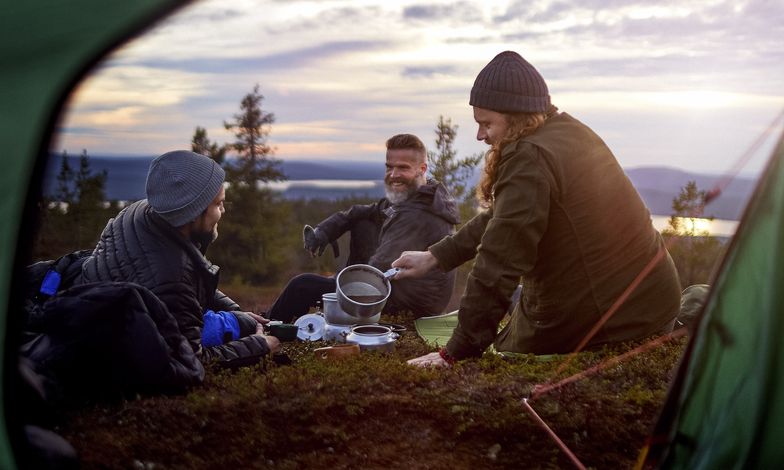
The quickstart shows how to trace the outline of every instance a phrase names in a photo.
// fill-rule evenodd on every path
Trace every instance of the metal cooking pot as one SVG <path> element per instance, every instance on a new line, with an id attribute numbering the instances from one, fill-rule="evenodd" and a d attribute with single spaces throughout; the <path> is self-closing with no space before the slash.
<path id="1" fill-rule="evenodd" d="M 336 296 L 339 305 L 344 312 L 360 318 L 369 318 L 381 313 L 384 306 L 391 293 L 391 284 L 385 273 L 370 265 L 359 264 L 349 266 L 340 271 L 336 278 Z"/>
<path id="2" fill-rule="evenodd" d="M 380 320 L 381 313 L 365 318 L 348 314 L 340 308 L 337 299 L 337 294 L 333 292 L 322 295 L 323 312 L 327 323 L 331 325 L 344 325 L 349 326 L 357 324 L 369 324 L 376 323 Z"/>
<path id="3" fill-rule="evenodd" d="M 357 325 L 351 328 L 351 332 L 346 337 L 346 343 L 358 344 L 362 351 L 373 351 L 390 352 L 394 350 L 394 344 L 399 336 L 397 333 L 392 332 L 391 328 L 385 326 L 375 325 Z"/>

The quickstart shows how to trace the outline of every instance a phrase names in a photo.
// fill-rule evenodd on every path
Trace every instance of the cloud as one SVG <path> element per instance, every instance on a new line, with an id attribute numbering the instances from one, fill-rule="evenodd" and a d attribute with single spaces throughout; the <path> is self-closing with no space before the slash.
<path id="1" fill-rule="evenodd" d="M 67 133 L 75 135 L 91 135 L 106 134 L 106 130 L 94 127 L 81 127 L 73 126 L 71 127 L 59 127 L 54 130 L 58 133 Z"/>
<path id="2" fill-rule="evenodd" d="M 666 149 L 667 133 L 680 132 L 686 115 L 696 143 L 699 124 L 708 129 L 724 128 L 712 121 L 733 115 L 739 134 L 732 138 L 748 140 L 748 120 L 782 106 L 784 49 L 780 47 L 784 29 L 781 2 L 758 0 L 668 0 L 653 3 L 642 0 L 511 0 L 394 2 L 371 0 L 355 3 L 348 0 L 308 1 L 209 0 L 194 3 L 114 55 L 73 99 L 59 135 L 89 143 L 89 150 L 156 153 L 187 145 L 196 125 L 207 128 L 211 139 L 224 143 L 234 138 L 221 125 L 239 110 L 240 99 L 258 83 L 265 98 L 263 107 L 277 116 L 270 138 L 280 158 L 384 157 L 378 146 L 395 133 L 411 131 L 430 143 L 438 115 L 450 116 L 460 127 L 457 146 L 464 155 L 485 149 L 474 138 L 474 124 L 466 98 L 477 72 L 497 53 L 506 49 L 517 50 L 541 71 L 558 106 L 581 114 L 625 151 L 625 162 L 680 153 Z M 656 146 L 648 140 L 647 128 L 658 124 Z M 694 154 L 709 155 L 701 142 L 691 145 Z M 688 132 L 679 141 L 688 143 Z M 638 116 L 627 124 L 627 116 Z"/>
<path id="3" fill-rule="evenodd" d="M 447 75 L 451 74 L 455 71 L 455 67 L 446 65 L 440 66 L 413 66 L 405 67 L 401 73 L 402 77 L 413 78 L 431 78 L 437 75 Z"/>
<path id="4" fill-rule="evenodd" d="M 277 144 L 276 155 L 284 155 L 290 159 L 307 159 L 312 158 L 314 154 L 327 159 L 342 160 L 357 160 L 362 159 L 369 154 L 373 154 L 377 155 L 379 160 L 382 160 L 385 150 L 384 141 L 370 143 L 363 141 L 342 140 L 340 141 L 320 141 L 298 142 L 282 142 Z M 381 165 L 379 171 L 382 172 Z"/>
<path id="5" fill-rule="evenodd" d="M 501 37 L 498 35 L 484 35 L 482 36 L 458 36 L 446 38 L 445 41 L 446 44 L 485 44 L 499 42 Z"/>
<path id="6" fill-rule="evenodd" d="M 478 7 L 470 2 L 463 1 L 446 4 L 413 5 L 404 8 L 402 14 L 403 20 L 409 20 L 433 22 L 451 21 L 468 22 L 481 20 L 482 14 Z"/>
<path id="7" fill-rule="evenodd" d="M 183 59 L 173 58 L 164 58 L 142 59 L 135 63 L 144 67 L 185 71 L 193 73 L 209 73 L 213 74 L 269 71 L 296 68 L 306 66 L 311 67 L 323 61 L 348 55 L 353 53 L 379 51 L 389 46 L 389 42 L 384 40 L 371 40 L 367 41 L 340 41 L 323 43 L 308 47 L 256 57 L 225 57 L 189 58 Z"/>
<path id="8" fill-rule="evenodd" d="M 268 25 L 263 27 L 264 32 L 273 37 L 281 35 L 290 35 L 304 32 L 311 34 L 320 31 L 331 31 L 333 35 L 339 35 L 345 27 L 352 29 L 358 25 L 366 25 L 374 23 L 380 18 L 388 20 L 389 16 L 380 6 L 366 6 L 364 7 L 346 7 L 321 9 L 317 8 L 303 8 L 290 18 L 282 21 L 272 22 Z"/>
<path id="9" fill-rule="evenodd" d="M 558 0 L 553 2 L 540 1 L 536 2 L 521 1 L 510 3 L 503 13 L 492 18 L 493 24 L 500 28 L 503 39 L 507 41 L 541 41 L 542 46 L 567 39 L 568 43 L 604 44 L 608 48 L 629 48 L 643 43 L 651 47 L 688 49 L 698 51 L 716 51 L 723 47 L 730 51 L 752 45 L 755 50 L 750 52 L 760 57 L 769 53 L 781 53 L 780 42 L 774 44 L 773 38 L 784 35 L 784 7 L 776 2 L 753 0 L 743 3 L 723 1 L 715 2 L 658 2 L 590 0 Z"/>
<path id="10" fill-rule="evenodd" d="M 241 8 L 233 7 L 228 7 L 224 2 L 220 5 L 210 6 L 209 2 L 200 2 L 196 8 L 187 8 L 182 12 L 181 19 L 182 22 L 194 25 L 207 23 L 218 24 L 231 20 L 242 17 L 248 13 Z"/>

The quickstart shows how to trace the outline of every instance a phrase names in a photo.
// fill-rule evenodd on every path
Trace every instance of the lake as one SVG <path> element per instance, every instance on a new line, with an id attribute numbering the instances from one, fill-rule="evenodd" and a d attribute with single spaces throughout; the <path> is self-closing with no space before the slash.
<path id="1" fill-rule="evenodd" d="M 696 231 L 706 231 L 712 236 L 723 238 L 728 238 L 734 235 L 735 232 L 739 223 L 739 221 L 718 219 L 711 220 L 705 219 L 696 219 Z M 668 227 L 670 216 L 658 215 L 652 215 L 651 217 L 654 227 L 660 231 Z M 688 223 L 688 221 L 684 221 L 684 223 Z"/>

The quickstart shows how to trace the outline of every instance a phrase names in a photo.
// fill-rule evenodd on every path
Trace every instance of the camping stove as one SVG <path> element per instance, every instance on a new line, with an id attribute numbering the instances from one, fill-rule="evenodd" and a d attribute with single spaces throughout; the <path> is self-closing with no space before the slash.
<path id="1" fill-rule="evenodd" d="M 324 340 L 329 341 L 333 341 L 341 343 L 346 343 L 346 337 L 351 331 L 351 325 L 335 325 L 327 323 L 324 336 Z"/>
<path id="2" fill-rule="evenodd" d="M 325 341 L 345 342 L 345 338 L 351 331 L 351 327 L 355 325 L 376 325 L 381 315 L 380 313 L 367 318 L 362 318 L 349 314 L 342 310 L 338 303 L 336 292 L 327 293 L 322 295 L 323 313 L 326 323 L 324 337 Z"/>

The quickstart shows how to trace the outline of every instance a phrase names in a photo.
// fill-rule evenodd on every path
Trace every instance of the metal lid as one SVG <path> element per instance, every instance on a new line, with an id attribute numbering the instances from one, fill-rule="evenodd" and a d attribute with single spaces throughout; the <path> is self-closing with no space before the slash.
<path id="1" fill-rule="evenodd" d="M 306 314 L 296 320 L 294 324 L 298 327 L 297 336 L 300 340 L 315 341 L 320 340 L 324 335 L 326 327 L 326 321 L 321 315 L 315 314 Z"/>

